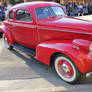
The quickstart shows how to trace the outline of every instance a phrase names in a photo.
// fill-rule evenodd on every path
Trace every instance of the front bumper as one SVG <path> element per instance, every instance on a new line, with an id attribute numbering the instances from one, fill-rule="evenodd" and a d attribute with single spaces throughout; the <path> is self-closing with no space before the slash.
<path id="1" fill-rule="evenodd" d="M 87 78 L 92 77 L 92 72 L 90 72 L 86 74 L 86 76 Z"/>
<path id="2" fill-rule="evenodd" d="M 89 62 L 90 66 L 90 71 L 89 71 L 91 75 L 92 73 L 92 52 L 90 52 L 90 54 L 89 52 L 87 56 L 86 54 L 86 60 Z"/>
<path id="3" fill-rule="evenodd" d="M 86 75 L 87 78 L 92 77 L 92 52 L 90 52 L 87 56 L 87 58 L 90 63 L 91 69 Z"/>
<path id="4" fill-rule="evenodd" d="M 92 52 L 88 53 L 87 55 L 87 53 L 83 54 L 85 53 L 80 53 L 79 56 L 79 61 L 77 63 L 79 69 L 81 73 L 88 73 L 92 71 Z M 78 65 L 78 63 L 79 63 L 79 64 Z"/>
<path id="5" fill-rule="evenodd" d="M 88 52 L 87 58 L 91 65 L 91 69 L 92 67 L 92 52 L 90 52 L 89 54 Z"/>

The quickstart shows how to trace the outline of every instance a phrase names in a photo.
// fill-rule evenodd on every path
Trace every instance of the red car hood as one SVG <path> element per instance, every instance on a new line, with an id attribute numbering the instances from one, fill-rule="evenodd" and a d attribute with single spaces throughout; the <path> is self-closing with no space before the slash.
<path id="1" fill-rule="evenodd" d="M 46 28 L 50 28 L 54 29 L 59 30 L 72 31 L 70 32 L 74 31 L 81 32 L 85 33 L 92 34 L 92 22 L 80 19 L 76 18 L 71 18 L 73 17 L 64 16 L 66 17 L 56 17 L 50 18 L 43 20 L 40 21 L 40 24 L 45 26 Z"/>

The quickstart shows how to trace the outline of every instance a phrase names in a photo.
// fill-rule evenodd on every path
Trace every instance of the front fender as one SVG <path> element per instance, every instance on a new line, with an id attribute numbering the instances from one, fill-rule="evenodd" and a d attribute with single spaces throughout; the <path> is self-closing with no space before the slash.
<path id="1" fill-rule="evenodd" d="M 81 73 L 86 73 L 90 71 L 91 70 L 91 66 L 90 63 L 86 58 L 86 57 L 85 53 L 84 53 L 79 50 L 77 50 L 75 49 L 73 43 L 72 45 L 72 40 L 62 40 L 64 41 L 60 40 L 52 40 L 54 41 L 49 41 L 39 44 L 36 49 L 36 57 L 35 58 L 49 66 L 50 64 L 50 59 L 53 54 L 57 52 L 61 53 L 67 56 L 71 59 L 72 59 L 73 62 L 77 67 Z"/>

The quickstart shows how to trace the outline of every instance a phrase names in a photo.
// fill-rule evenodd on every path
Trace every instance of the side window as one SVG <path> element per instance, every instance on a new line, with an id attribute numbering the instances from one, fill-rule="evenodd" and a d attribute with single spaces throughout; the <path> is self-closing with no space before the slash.
<path id="1" fill-rule="evenodd" d="M 14 12 L 12 10 L 9 15 L 9 19 L 13 19 L 14 17 Z"/>
<path id="2" fill-rule="evenodd" d="M 29 11 L 25 10 L 18 10 L 16 14 L 16 20 L 26 22 L 32 22 L 33 20 L 31 15 Z"/>

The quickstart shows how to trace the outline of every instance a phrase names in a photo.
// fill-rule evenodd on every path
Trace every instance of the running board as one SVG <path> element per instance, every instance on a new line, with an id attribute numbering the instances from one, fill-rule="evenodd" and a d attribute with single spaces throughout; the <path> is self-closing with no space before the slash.
<path id="1" fill-rule="evenodd" d="M 27 54 L 28 55 L 32 56 L 33 58 L 36 54 L 35 50 L 21 45 L 17 43 L 14 43 L 10 45 L 21 51 Z"/>

